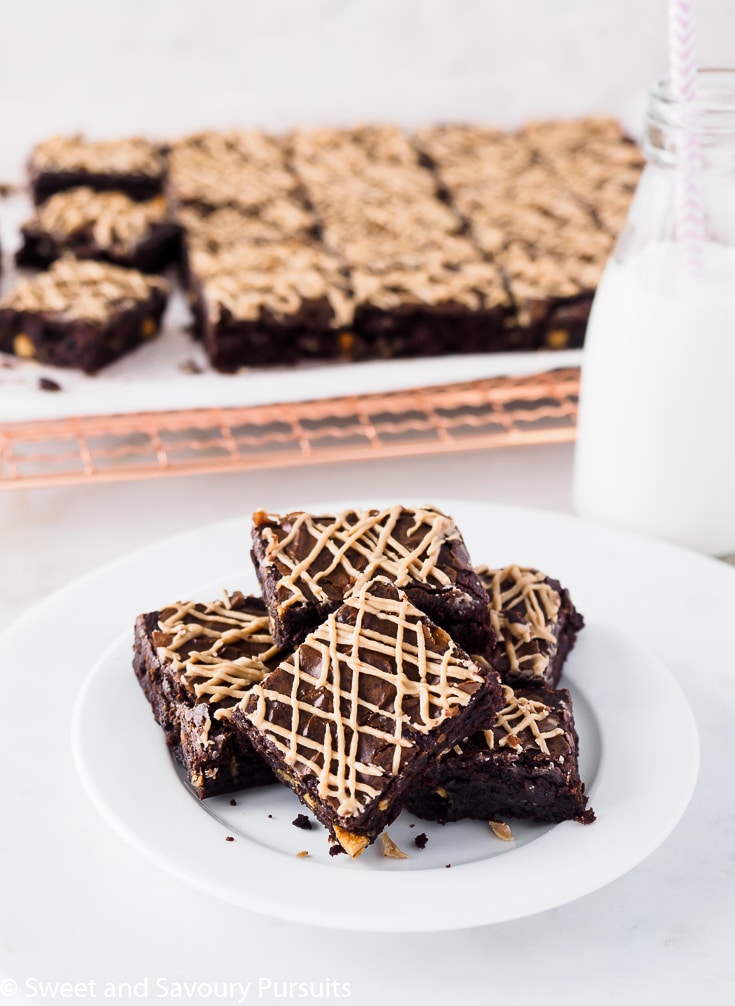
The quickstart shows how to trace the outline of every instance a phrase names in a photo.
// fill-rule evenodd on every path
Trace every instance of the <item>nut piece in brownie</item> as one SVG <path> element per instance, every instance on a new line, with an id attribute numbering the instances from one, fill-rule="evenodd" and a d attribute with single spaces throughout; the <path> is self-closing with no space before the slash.
<path id="1" fill-rule="evenodd" d="M 92 374 L 157 334 L 167 300 L 169 285 L 159 277 L 147 276 L 137 271 L 95 261 L 61 258 L 46 272 L 22 283 L 0 301 L 0 350 L 22 358 L 63 367 L 77 368 Z"/>
<path id="2" fill-rule="evenodd" d="M 134 667 L 139 681 L 166 736 L 167 743 L 187 773 L 190 784 L 200 798 L 272 782 L 274 776 L 246 739 L 231 728 L 232 707 L 277 664 L 283 653 L 273 645 L 266 608 L 260 599 L 236 592 L 212 603 L 180 602 L 138 617 L 135 628 Z"/>
<path id="3" fill-rule="evenodd" d="M 382 510 L 349 509 L 343 512 L 317 515 L 301 512 L 279 515 L 257 511 L 253 516 L 253 558 L 271 619 L 274 637 L 279 644 L 292 648 L 342 603 L 344 595 L 376 576 L 385 576 L 405 591 L 415 605 L 449 633 L 469 652 L 486 652 L 490 639 L 490 614 L 485 591 L 472 565 L 460 532 L 452 518 L 431 507 L 411 508 L 398 505 Z"/>
<path id="4" fill-rule="evenodd" d="M 362 584 L 281 665 L 251 691 L 233 712 L 233 725 L 242 728 L 282 781 L 288 784 L 351 856 L 359 855 L 398 816 L 406 793 L 416 785 L 429 763 L 484 722 L 488 722 L 502 703 L 502 692 L 496 672 L 473 661 L 454 641 L 414 606 L 406 595 L 382 576 Z"/>
<path id="5" fill-rule="evenodd" d="M 168 213 L 165 199 L 161 196 L 145 202 L 137 202 L 120 192 L 96 192 L 86 186 L 57 193 L 39 207 L 34 217 L 22 226 L 23 245 L 15 255 L 16 263 L 23 267 L 45 268 L 66 252 L 80 258 L 105 261 L 147 272 L 158 272 L 167 266 L 177 254 L 179 229 Z"/>
<path id="6" fill-rule="evenodd" d="M 32 193 L 35 204 L 42 203 L 56 192 L 84 186 L 100 191 L 121 191 L 134 200 L 147 201 L 162 192 L 166 170 L 165 156 L 149 139 L 137 136 L 121 139 L 92 142 L 80 135 L 68 136 L 56 135 L 38 144 L 32 151 L 28 165 Z"/>
<path id="7" fill-rule="evenodd" d="M 568 691 L 541 687 L 512 689 L 505 685 L 503 707 L 490 722 L 492 727 L 476 732 L 430 766 L 420 786 L 408 795 L 405 806 L 419 817 L 445 822 L 466 818 L 486 820 L 509 817 L 552 823 L 573 819 L 586 825 L 596 819 L 593 810 L 587 807 L 587 798 L 578 768 L 578 740 L 575 728 L 571 698 Z"/>
<path id="8" fill-rule="evenodd" d="M 566 657 L 574 645 L 578 631 L 584 627 L 584 618 L 575 608 L 568 591 L 558 582 L 539 570 L 512 565 L 504 568 L 491 570 L 484 566 L 475 569 L 490 600 L 490 617 L 495 639 L 493 645 L 486 655 L 505 683 L 512 685 L 543 685 L 554 687 L 558 684 Z"/>

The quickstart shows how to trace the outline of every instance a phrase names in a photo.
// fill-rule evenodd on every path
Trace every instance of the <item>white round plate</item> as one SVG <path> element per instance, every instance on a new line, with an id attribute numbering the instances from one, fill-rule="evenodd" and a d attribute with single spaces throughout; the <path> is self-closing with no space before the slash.
<path id="1" fill-rule="evenodd" d="M 686 808 L 696 781 L 699 753 L 695 723 L 679 686 L 657 657 L 618 628 L 605 622 L 601 604 L 595 604 L 595 585 L 600 576 L 599 557 L 590 555 L 588 568 L 576 554 L 577 581 L 565 583 L 574 597 L 584 596 L 588 623 L 569 659 L 562 683 L 572 692 L 580 744 L 580 767 L 598 821 L 586 827 L 570 821 L 552 827 L 512 822 L 513 842 L 498 840 L 484 822 L 460 822 L 442 827 L 402 814 L 389 831 L 394 841 L 409 855 L 407 860 L 384 859 L 378 843 L 356 860 L 329 856 L 326 834 L 318 823 L 309 831 L 295 829 L 291 821 L 304 810 L 292 793 L 279 785 L 198 802 L 171 758 L 131 669 L 132 634 L 128 631 L 107 650 L 90 674 L 77 700 L 72 729 L 75 761 L 87 793 L 107 821 L 138 850 L 183 881 L 231 903 L 295 921 L 353 930 L 421 931 L 468 927 L 518 918 L 558 906 L 596 890 L 635 867 L 667 837 Z M 466 506 L 454 512 L 475 561 L 509 562 L 508 543 L 518 542 L 521 528 L 495 528 L 487 523 L 488 507 Z M 202 601 L 218 595 L 222 588 L 256 591 L 254 573 L 234 574 L 218 560 L 211 581 L 186 594 Z M 246 540 L 246 521 L 201 529 L 200 549 L 224 531 Z M 423 831 L 429 839 L 422 851 L 412 839 Z M 520 563 L 533 563 L 520 547 L 515 554 Z M 545 569 L 563 580 L 563 570 Z M 572 537 L 564 546 L 575 551 Z"/>

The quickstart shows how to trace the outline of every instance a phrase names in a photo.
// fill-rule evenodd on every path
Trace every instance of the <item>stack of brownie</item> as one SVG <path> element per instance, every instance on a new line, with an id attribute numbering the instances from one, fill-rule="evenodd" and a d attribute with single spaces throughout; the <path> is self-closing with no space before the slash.
<path id="1" fill-rule="evenodd" d="M 95 260 L 145 272 L 159 272 L 177 256 L 192 313 L 194 331 L 218 371 L 313 360 L 357 360 L 580 346 L 592 297 L 640 174 L 641 155 L 612 119 L 586 119 L 577 121 L 532 123 L 514 133 L 481 126 L 437 125 L 409 135 L 390 125 L 302 130 L 280 137 L 256 130 L 206 131 L 161 146 L 142 138 L 94 143 L 79 137 L 54 137 L 34 148 L 28 168 L 37 214 L 24 225 L 18 265 L 45 268 L 60 257 Z M 16 337 L 38 327 L 16 313 L 12 303 L 0 302 L 0 341 L 12 353 Z M 62 353 L 51 342 L 32 345 L 32 358 L 74 367 L 75 317 Z M 128 341 L 117 350 L 109 340 L 95 365 L 132 348 Z"/>
<path id="2" fill-rule="evenodd" d="M 78 137 L 53 137 L 35 147 L 29 162 L 30 187 L 37 212 L 21 228 L 23 243 L 16 255 L 18 266 L 50 270 L 25 281 L 0 301 L 0 350 L 40 362 L 94 373 L 157 334 L 168 295 L 168 283 L 150 273 L 159 272 L 178 256 L 178 230 L 162 194 L 166 167 L 165 158 L 154 144 L 140 136 L 120 141 L 91 142 Z"/>
<path id="3" fill-rule="evenodd" d="M 329 831 L 335 850 L 359 856 L 406 807 L 420 816 L 443 822 L 468 817 L 489 821 L 508 816 L 541 821 L 593 820 L 578 770 L 577 741 L 569 692 L 556 689 L 565 657 L 583 623 L 564 588 L 538 571 L 512 567 L 502 570 L 474 569 L 457 524 L 437 509 L 395 506 L 382 510 L 254 515 L 252 554 L 263 597 L 244 598 L 239 592 L 212 603 L 181 602 L 137 618 L 134 669 L 174 755 L 184 767 L 193 790 L 202 798 L 276 780 L 288 785 Z"/>

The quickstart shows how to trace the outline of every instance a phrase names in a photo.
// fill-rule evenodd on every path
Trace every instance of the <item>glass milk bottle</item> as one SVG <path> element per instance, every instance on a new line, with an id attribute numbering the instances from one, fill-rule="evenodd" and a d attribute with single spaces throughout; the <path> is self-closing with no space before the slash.
<path id="1" fill-rule="evenodd" d="M 735 552 L 735 71 L 708 70 L 697 74 L 697 98 L 687 105 L 673 100 L 666 80 L 652 90 L 647 111 L 644 148 L 646 164 L 625 225 L 603 275 L 592 309 L 584 348 L 574 480 L 574 506 L 583 517 L 654 535 L 716 555 Z M 682 186 L 688 185 L 682 161 L 695 164 L 690 176 L 689 202 L 682 205 Z"/>

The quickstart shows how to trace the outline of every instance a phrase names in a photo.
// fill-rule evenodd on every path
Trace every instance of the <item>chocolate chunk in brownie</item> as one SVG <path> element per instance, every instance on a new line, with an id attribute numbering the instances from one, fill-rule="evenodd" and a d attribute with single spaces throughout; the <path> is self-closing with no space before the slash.
<path id="1" fill-rule="evenodd" d="M 383 832 L 399 813 L 406 793 L 415 785 L 433 759 L 492 717 L 503 697 L 496 672 L 477 664 L 411 603 L 407 595 L 382 577 L 359 584 L 340 607 L 234 709 L 233 724 L 244 732 L 284 783 L 288 784 L 350 855 L 358 855 Z"/>
<path id="2" fill-rule="evenodd" d="M 281 515 L 258 512 L 253 515 L 253 558 L 271 619 L 274 636 L 279 645 L 293 647 L 343 602 L 344 595 L 377 575 L 385 576 L 406 592 L 413 603 L 447 631 L 469 652 L 485 652 L 490 641 L 490 616 L 486 593 L 474 569 L 456 522 L 433 507 L 405 507 L 398 505 L 381 510 L 350 509 L 340 513 L 314 514 L 299 512 Z"/>
<path id="3" fill-rule="evenodd" d="M 507 817 L 554 823 L 571 819 L 587 824 L 595 820 L 578 769 L 578 740 L 574 723 L 571 697 L 566 690 L 512 688 L 504 686 L 504 707 L 488 722 L 488 727 L 458 744 L 429 767 L 420 785 L 408 794 L 406 805 L 411 812 L 426 819 L 445 822 L 468 818 L 487 821 Z"/>
<path id="4" fill-rule="evenodd" d="M 54 136 L 38 144 L 32 151 L 28 166 L 33 199 L 39 205 L 56 192 L 83 186 L 99 191 L 119 190 L 135 200 L 149 200 L 162 192 L 166 169 L 164 154 L 148 139 L 138 136 L 115 140 L 91 141 L 80 135 L 68 136 Z"/>
<path id="5" fill-rule="evenodd" d="M 484 566 L 478 567 L 476 571 L 490 601 L 490 617 L 495 638 L 493 645 L 485 654 L 507 684 L 557 686 L 566 657 L 574 645 L 577 634 L 584 626 L 584 619 L 576 609 L 567 590 L 556 580 L 536 569 L 512 565 L 504 568 L 491 570 Z"/>
<path id="6" fill-rule="evenodd" d="M 96 192 L 86 186 L 57 193 L 39 207 L 34 217 L 22 226 L 23 244 L 15 255 L 18 266 L 44 268 L 67 252 L 77 258 L 94 259 L 137 269 L 144 272 L 157 272 L 166 267 L 178 254 L 179 229 L 169 215 L 165 199 L 161 196 L 145 202 L 138 202 L 119 192 Z"/>
<path id="7" fill-rule="evenodd" d="M 168 284 L 162 279 L 104 263 L 63 258 L 55 262 L 49 271 L 22 283 L 0 301 L 0 350 L 22 358 L 93 373 L 156 335 L 168 297 Z"/>
<path id="8" fill-rule="evenodd" d="M 274 646 L 263 601 L 236 592 L 212 603 L 178 603 L 138 617 L 135 629 L 134 670 L 173 753 L 184 768 L 194 792 L 201 798 L 274 781 L 271 772 L 244 737 L 231 730 L 232 707 L 277 664 L 283 653 Z"/>

